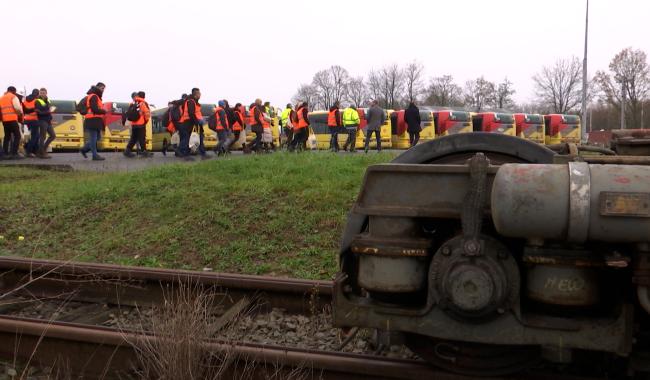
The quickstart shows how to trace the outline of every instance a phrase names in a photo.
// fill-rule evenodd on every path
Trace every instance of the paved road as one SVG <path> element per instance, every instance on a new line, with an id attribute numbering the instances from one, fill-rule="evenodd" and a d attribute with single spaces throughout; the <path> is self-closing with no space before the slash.
<path id="1" fill-rule="evenodd" d="M 105 172 L 124 172 L 137 171 L 152 167 L 174 163 L 189 164 L 203 161 L 197 156 L 194 157 L 194 161 L 189 162 L 174 156 L 173 152 L 169 153 L 165 156 L 159 152 L 155 152 L 154 156 L 150 158 L 125 158 L 121 152 L 102 152 L 101 155 L 107 159 L 104 161 L 93 161 L 89 158 L 85 159 L 78 153 L 51 153 L 52 159 L 46 159 L 27 158 L 19 160 L 4 160 L 0 161 L 0 167 L 5 166 L 20 166 L 54 170 L 67 171 L 77 170 L 82 171 Z M 245 155 L 240 151 L 235 151 L 228 157 L 248 157 L 253 155 Z M 211 151 L 208 154 L 211 160 L 220 160 Z M 309 154 L 332 154 L 326 151 L 319 151 L 317 152 L 309 152 Z M 395 150 L 383 150 L 386 152 L 402 152 Z M 345 155 L 349 153 L 342 152 L 338 154 Z"/>

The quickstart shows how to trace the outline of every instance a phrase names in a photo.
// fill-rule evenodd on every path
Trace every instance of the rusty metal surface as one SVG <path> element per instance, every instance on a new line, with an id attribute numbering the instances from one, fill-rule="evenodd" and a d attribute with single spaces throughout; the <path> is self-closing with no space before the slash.
<path id="1" fill-rule="evenodd" d="M 0 317 L 0 335 L 3 343 L 0 347 L 0 354 L 4 357 L 15 357 L 25 360 L 31 358 L 34 365 L 51 366 L 62 359 L 74 373 L 82 373 L 87 377 L 99 377 L 104 373 L 109 378 L 132 375 L 137 367 L 137 360 L 133 345 L 142 340 L 155 340 L 157 337 L 140 335 L 108 329 L 60 323 L 45 323 L 41 321 Z M 254 363 L 304 369 L 310 379 L 364 379 L 369 377 L 381 379 L 419 379 L 423 377 L 446 379 L 458 379 L 457 377 L 433 369 L 424 363 L 415 361 L 391 359 L 359 355 L 249 344 L 234 345 L 210 341 L 203 344 L 207 351 L 217 353 L 226 352 L 242 361 L 241 365 Z"/>
<path id="2" fill-rule="evenodd" d="M 536 265 L 528 269 L 527 274 L 527 294 L 529 298 L 546 304 L 568 306 L 589 306 L 594 305 L 599 301 L 598 280 L 596 271 L 593 268 L 550 265 Z"/>
<path id="3" fill-rule="evenodd" d="M 591 164 L 628 165 L 650 165 L 650 157 L 644 156 L 636 156 L 631 155 L 627 156 L 583 156 L 582 159 L 586 162 Z"/>
<path id="4" fill-rule="evenodd" d="M 567 240 L 571 242 L 584 242 L 587 238 L 589 230 L 590 203 L 591 197 L 591 185 L 589 164 L 582 162 L 568 162 L 569 180 L 570 187 L 569 190 L 569 214 L 567 234 Z"/>

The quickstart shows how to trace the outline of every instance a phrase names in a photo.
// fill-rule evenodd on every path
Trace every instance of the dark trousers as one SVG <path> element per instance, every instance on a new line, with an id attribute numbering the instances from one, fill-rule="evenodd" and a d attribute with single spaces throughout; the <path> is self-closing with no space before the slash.
<path id="1" fill-rule="evenodd" d="M 293 136 L 293 129 L 286 127 L 284 127 L 284 131 L 286 138 L 286 140 L 284 144 L 283 145 L 289 146 L 292 140 Z"/>
<path id="2" fill-rule="evenodd" d="M 16 121 L 3 122 L 4 130 L 3 150 L 5 154 L 14 156 L 18 154 L 18 150 L 20 145 L 21 136 L 20 131 L 20 124 Z"/>
<path id="3" fill-rule="evenodd" d="M 255 138 L 251 146 L 251 150 L 256 151 L 262 149 L 263 126 L 254 126 L 251 128 L 253 133 L 255 133 Z"/>
<path id="4" fill-rule="evenodd" d="M 291 144 L 289 148 L 290 151 L 294 151 L 297 148 L 301 150 L 304 149 L 304 144 L 306 143 L 308 136 L 308 128 L 302 128 L 295 131 L 294 130 L 294 135 Z"/>
<path id="5" fill-rule="evenodd" d="M 415 146 L 419 141 L 420 137 L 420 132 L 409 132 L 409 136 L 410 146 L 411 147 Z"/>
<path id="6" fill-rule="evenodd" d="M 34 154 L 38 153 L 39 148 L 40 130 L 39 121 L 35 120 L 36 121 L 29 121 L 26 123 L 29 129 L 30 133 L 30 139 L 25 146 L 25 152 L 28 153 Z"/>
<path id="7" fill-rule="evenodd" d="M 214 149 L 214 151 L 218 153 L 222 153 L 226 151 L 227 148 L 226 143 L 227 143 L 228 131 L 224 129 L 222 129 L 216 131 L 217 135 L 218 143 Z"/>
<path id="8" fill-rule="evenodd" d="M 179 144 L 178 151 L 180 156 L 189 156 L 190 153 L 189 144 L 190 135 L 192 127 L 189 123 L 180 123 L 177 128 L 179 135 Z"/>
<path id="9" fill-rule="evenodd" d="M 365 146 L 365 150 L 368 150 L 369 144 L 372 137 L 373 132 L 374 133 L 376 138 L 377 144 L 377 151 L 381 151 L 381 135 L 380 130 L 367 130 L 366 133 Z"/>
<path id="10" fill-rule="evenodd" d="M 344 146 L 344 150 L 346 150 L 350 145 L 350 150 L 351 152 L 355 151 L 356 139 L 357 131 L 357 127 L 358 126 L 354 125 L 349 127 L 345 127 L 347 135 L 348 136 L 346 142 Z"/>
<path id="11" fill-rule="evenodd" d="M 339 132 L 340 132 L 339 127 L 329 127 L 331 136 L 330 141 L 330 149 L 335 151 L 338 152 L 339 150 L 338 140 L 338 136 Z"/>
<path id="12" fill-rule="evenodd" d="M 86 142 L 82 150 L 84 152 L 92 152 L 93 158 L 98 156 L 97 149 L 97 143 L 101 137 L 101 130 L 92 128 L 86 128 L 85 133 Z"/>
<path id="13" fill-rule="evenodd" d="M 144 125 L 140 126 L 132 126 L 130 139 L 126 147 L 126 152 L 131 152 L 136 143 L 139 145 L 139 151 L 143 152 L 146 151 L 146 129 Z"/>
<path id="14" fill-rule="evenodd" d="M 52 125 L 51 121 L 43 120 L 39 120 L 39 149 L 42 153 L 46 153 L 49 146 L 56 138 L 56 134 Z M 48 136 L 46 140 L 46 135 Z"/>
<path id="15" fill-rule="evenodd" d="M 198 130 L 200 140 L 198 150 L 199 155 L 204 156 L 206 155 L 206 151 L 204 143 L 204 133 L 202 127 L 199 127 L 199 132 Z"/>

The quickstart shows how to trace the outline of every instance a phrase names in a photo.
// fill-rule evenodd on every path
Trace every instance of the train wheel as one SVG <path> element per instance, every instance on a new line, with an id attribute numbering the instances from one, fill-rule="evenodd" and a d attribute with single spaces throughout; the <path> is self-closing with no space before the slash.
<path id="1" fill-rule="evenodd" d="M 483 344 L 438 340 L 430 337 L 414 334 L 406 334 L 406 346 L 425 361 L 435 366 L 451 372 L 469 376 L 502 376 L 520 372 L 537 364 L 541 360 L 540 348 L 533 346 L 507 346 Z"/>
<path id="2" fill-rule="evenodd" d="M 490 160 L 492 164 L 515 163 L 552 163 L 556 153 L 549 149 L 536 143 L 516 137 L 490 133 L 464 133 L 446 136 L 438 139 L 431 140 L 413 147 L 396 158 L 391 162 L 406 164 L 463 164 L 477 152 L 483 152 Z"/>

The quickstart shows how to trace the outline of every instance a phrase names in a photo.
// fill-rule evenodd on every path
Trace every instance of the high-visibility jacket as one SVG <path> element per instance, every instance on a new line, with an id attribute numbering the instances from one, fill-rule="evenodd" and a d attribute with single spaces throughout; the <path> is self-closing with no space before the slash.
<path id="1" fill-rule="evenodd" d="M 271 127 L 271 122 L 266 118 L 270 118 L 270 115 L 268 114 L 263 114 L 261 118 L 263 127 L 265 129 L 270 129 Z"/>
<path id="2" fill-rule="evenodd" d="M 132 121 L 132 125 L 137 126 L 142 126 L 147 124 L 150 119 L 151 116 L 149 107 L 147 103 L 143 98 L 135 96 L 134 101 L 138 103 L 139 103 L 140 115 L 139 119 L 133 122 Z"/>
<path id="3" fill-rule="evenodd" d="M 191 98 L 186 99 L 182 107 L 182 112 L 181 117 L 179 121 L 181 123 L 183 123 L 189 120 L 190 120 L 189 109 L 188 103 L 191 101 L 194 103 L 194 116 L 197 121 L 202 120 L 203 118 L 200 107 L 193 98 L 189 97 Z"/>
<path id="4" fill-rule="evenodd" d="M 357 127 L 360 123 L 360 118 L 357 110 L 354 109 L 350 107 L 351 108 L 346 108 L 343 113 L 342 120 L 343 126 L 352 126 L 357 125 Z"/>
<path id="5" fill-rule="evenodd" d="M 14 98 L 16 98 L 16 95 L 10 92 L 6 92 L 0 99 L 0 109 L 2 117 L 2 121 L 7 122 L 18 121 L 19 117 L 18 113 L 14 107 Z"/>
<path id="6" fill-rule="evenodd" d="M 215 110 L 216 126 L 216 130 L 223 130 L 229 128 L 227 117 L 224 113 L 224 118 L 226 122 L 226 126 L 225 124 L 224 126 L 221 120 L 221 113 L 226 111 L 223 108 L 218 106 Z"/>
<path id="7" fill-rule="evenodd" d="M 282 111 L 281 116 L 282 126 L 286 127 L 288 124 L 289 119 L 292 109 L 290 108 L 286 108 Z"/>
<path id="8" fill-rule="evenodd" d="M 257 106 L 255 105 L 254 105 L 249 108 L 249 114 L 247 119 L 247 123 L 252 126 L 253 125 L 257 125 L 257 121 L 255 118 L 255 111 L 257 110 Z M 261 119 L 263 119 L 263 117 L 261 114 Z"/>
<path id="9" fill-rule="evenodd" d="M 334 109 L 329 111 L 328 116 L 327 123 L 329 127 L 337 127 L 340 125 L 339 121 L 337 117 L 337 113 L 339 113 L 339 118 L 340 116 L 339 110 L 340 109 L 336 108 Z"/>
<path id="10" fill-rule="evenodd" d="M 86 106 L 87 112 L 84 116 L 85 119 L 102 118 L 105 116 L 102 114 L 95 114 L 92 109 L 91 104 L 91 100 L 93 96 L 97 98 L 97 105 L 99 109 L 103 109 L 103 103 L 100 97 L 96 94 L 91 94 L 86 96 Z"/>
<path id="11" fill-rule="evenodd" d="M 236 109 L 234 112 L 236 116 L 232 126 L 232 130 L 235 131 L 241 131 L 243 126 L 242 124 L 244 119 L 244 117 L 241 111 L 242 110 Z"/>
<path id="12" fill-rule="evenodd" d="M 32 121 L 37 121 L 38 119 L 38 114 L 37 114 L 35 109 L 36 103 L 36 98 L 31 101 L 24 100 L 22 105 L 23 107 L 24 116 L 24 120 L 25 122 Z"/>
<path id="13" fill-rule="evenodd" d="M 308 121 L 305 119 L 304 114 L 304 107 L 300 107 L 297 111 L 297 117 L 298 121 L 297 126 L 294 126 L 295 129 L 300 129 L 308 127 L 309 125 Z"/>

